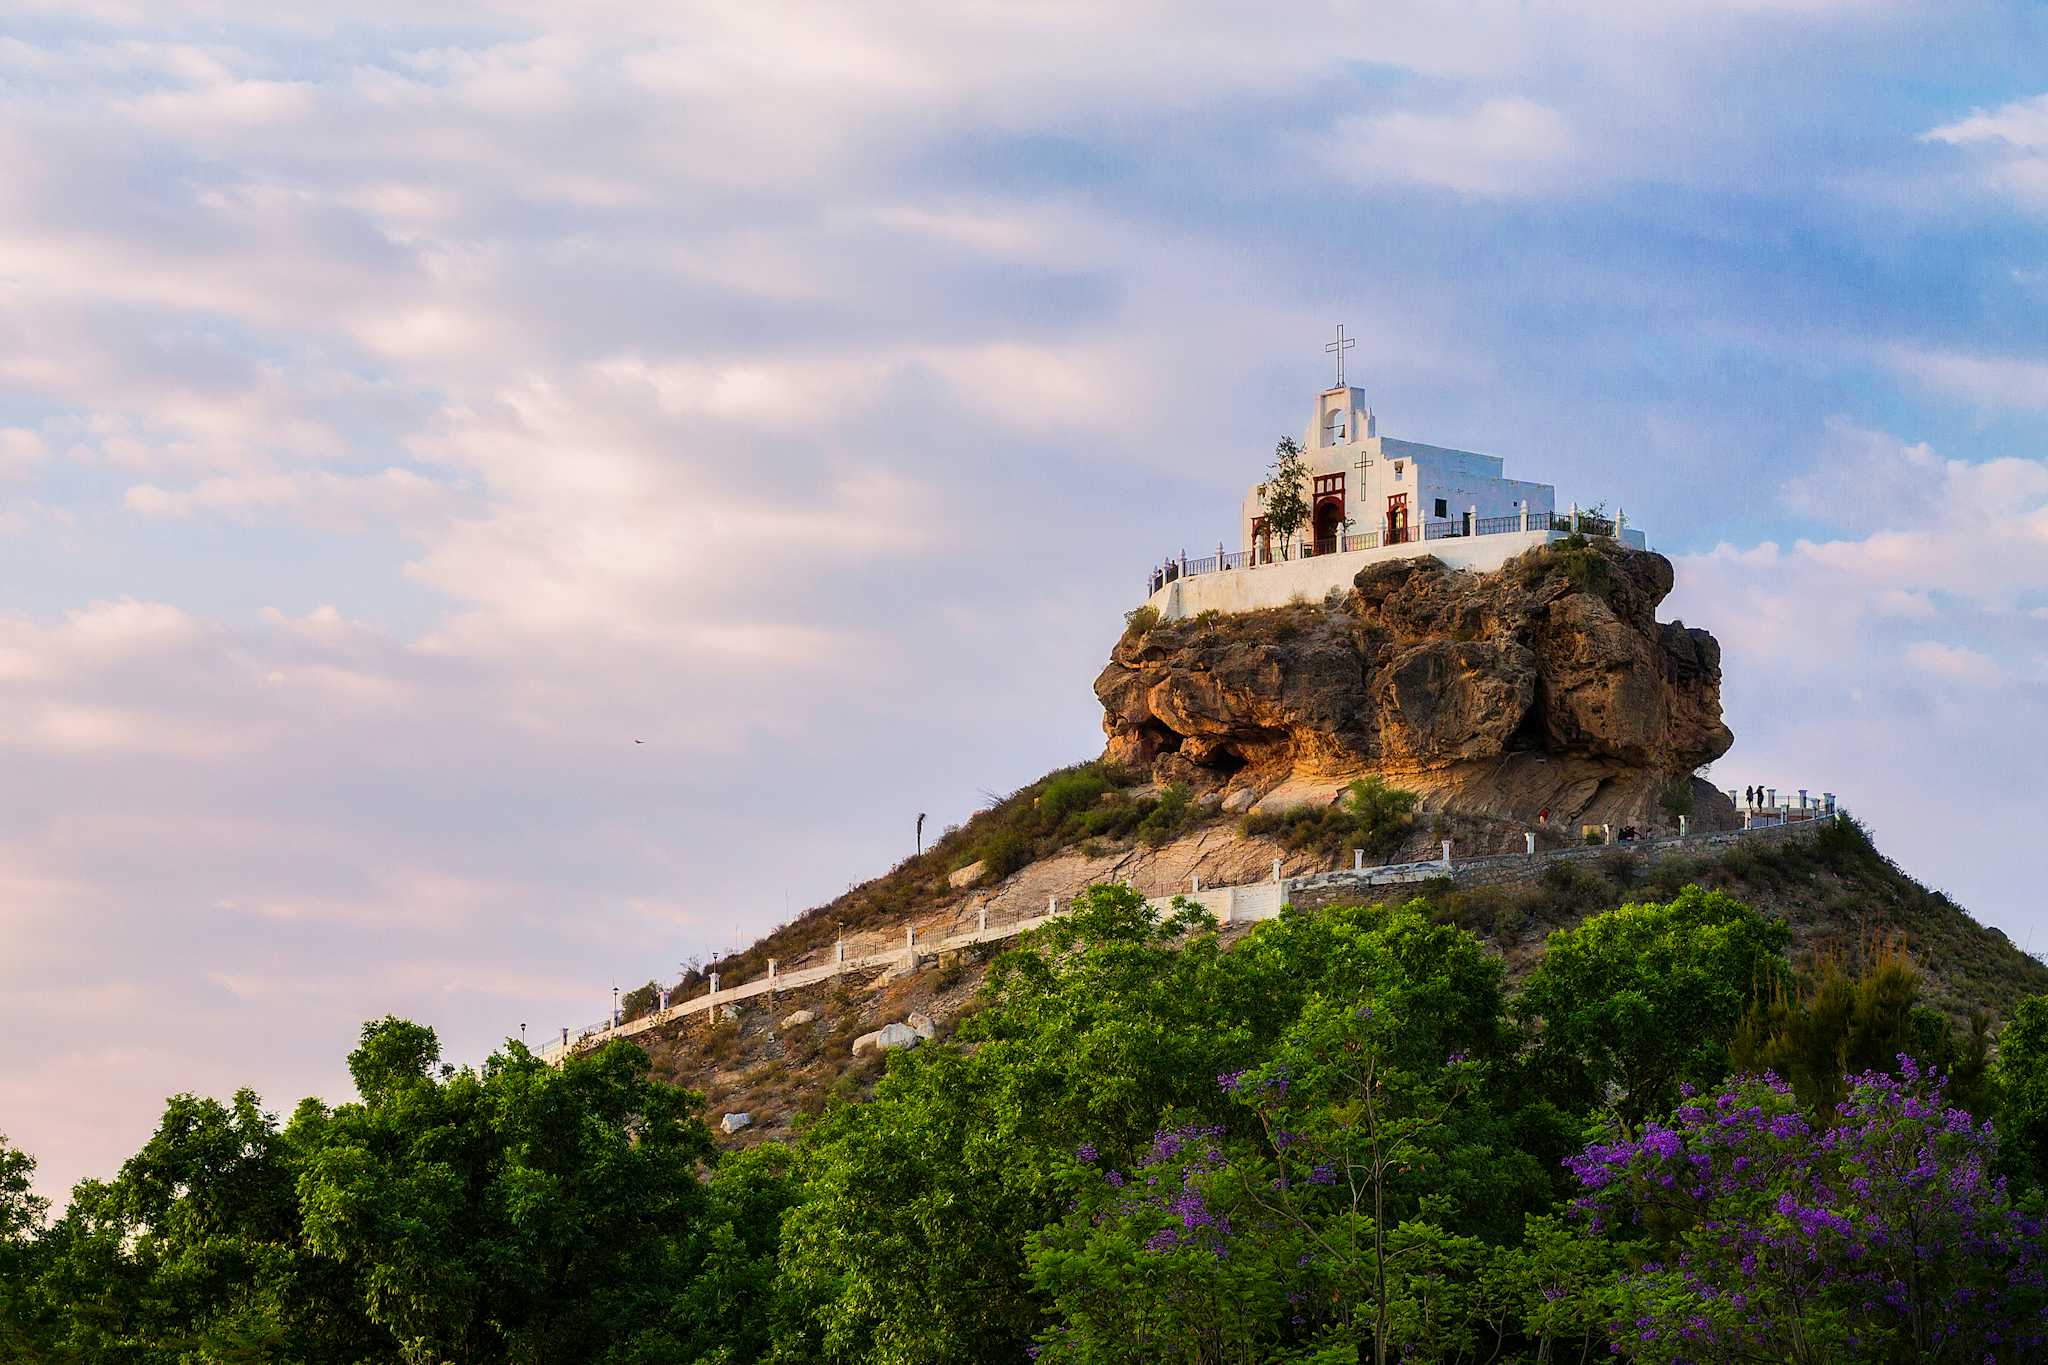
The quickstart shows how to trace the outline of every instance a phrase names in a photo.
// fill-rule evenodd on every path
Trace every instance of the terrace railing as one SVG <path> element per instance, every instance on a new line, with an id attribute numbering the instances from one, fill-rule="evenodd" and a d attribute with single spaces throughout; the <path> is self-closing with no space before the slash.
<path id="1" fill-rule="evenodd" d="M 1317 557 L 1410 543 L 1533 531 L 1615 537 L 1627 526 L 1623 519 L 1606 517 L 1580 509 L 1563 512 L 1536 512 L 1490 517 L 1465 516 L 1315 538 L 1299 545 L 1299 557 Z M 1181 577 L 1254 568 L 1294 558 L 1287 546 L 1276 545 L 1229 553 L 1219 548 L 1217 554 L 1196 558 L 1180 557 L 1153 570 L 1148 581 L 1148 595 Z"/>

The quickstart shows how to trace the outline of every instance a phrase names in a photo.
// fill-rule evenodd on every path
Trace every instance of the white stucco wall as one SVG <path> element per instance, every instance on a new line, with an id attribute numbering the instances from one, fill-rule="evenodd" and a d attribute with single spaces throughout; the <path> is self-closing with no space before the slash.
<path id="1" fill-rule="evenodd" d="M 1551 485 L 1505 479 L 1502 457 L 1379 435 L 1362 389 L 1350 387 L 1322 392 L 1301 442 L 1310 483 L 1303 491 L 1312 497 L 1315 477 L 1342 474 L 1344 510 L 1352 534 L 1384 531 L 1390 497 L 1406 494 L 1410 532 L 1420 535 L 1425 522 L 1438 519 L 1434 502 L 1445 501 L 1444 519 L 1457 520 L 1475 506 L 1481 519 L 1515 515 L 1525 500 L 1531 512 L 1553 511 L 1556 496 Z M 1265 509 L 1255 487 L 1241 501 L 1238 543 L 1225 549 L 1254 550 L 1253 527 Z M 1331 413 L 1341 414 L 1341 425 L 1331 426 Z M 1312 524 L 1301 531 L 1301 539 L 1312 535 Z M 1344 440 L 1332 439 L 1341 430 Z"/>
<path id="2" fill-rule="evenodd" d="M 1375 562 L 1434 555 L 1452 568 L 1491 571 L 1531 548 L 1564 538 L 1563 533 L 1530 531 L 1402 544 L 1184 577 L 1164 586 L 1148 600 L 1166 621 L 1188 618 L 1207 610 L 1243 612 L 1287 605 L 1297 597 L 1320 602 L 1332 589 L 1348 589 L 1360 569 Z"/>

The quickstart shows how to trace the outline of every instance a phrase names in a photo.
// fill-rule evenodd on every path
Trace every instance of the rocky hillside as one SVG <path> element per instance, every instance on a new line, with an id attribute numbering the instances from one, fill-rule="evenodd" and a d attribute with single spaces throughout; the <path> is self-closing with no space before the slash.
<path id="1" fill-rule="evenodd" d="M 1942 896 L 1922 886 L 1878 853 L 1855 825 L 1845 823 L 1822 835 L 1739 843 L 1689 856 L 1650 858 L 1621 846 L 1584 860 L 1554 861 L 1517 881 L 1462 890 L 1449 881 L 1382 890 L 1375 898 L 1422 899 L 1436 918 L 1460 924 L 1498 948 L 1515 978 L 1535 963 L 1548 933 L 1624 903 L 1668 899 L 1689 882 L 1724 890 L 1791 925 L 1798 963 L 1829 954 L 1851 964 L 1883 942 L 1902 942 L 1921 977 L 1923 999 L 1960 1021 L 1982 1012 L 1999 1018 L 2022 996 L 2048 992 L 2048 968 Z M 743 1110 L 754 1124 L 727 1139 L 741 1145 L 784 1136 L 834 1095 L 864 1095 L 884 1066 L 879 1053 L 853 1054 L 859 1035 L 916 1013 L 932 1018 L 944 1038 L 968 1010 L 999 944 L 975 951 L 930 958 L 914 973 L 856 977 L 747 1002 L 721 1018 L 699 1016 L 642 1038 L 660 1074 L 707 1095 L 707 1118 Z M 1126 869 L 1141 889 L 1165 868 L 1183 868 L 1252 844 L 1220 823 L 1181 836 L 1154 850 L 1132 851 Z M 1077 889 L 1097 870 L 1070 852 L 1021 869 L 1009 880 L 1035 888 L 1056 884 Z"/>
<path id="2" fill-rule="evenodd" d="M 1656 621 L 1656 609 L 1674 586 L 1670 561 L 1606 541 L 1584 541 L 1537 550 L 1490 574 L 1452 571 L 1433 556 L 1368 566 L 1342 596 L 1296 608 L 1166 623 L 1136 618 L 1096 682 L 1111 760 L 1202 793 L 1220 792 L 1224 809 L 1268 808 L 1328 796 L 1353 778 L 1372 771 L 1423 795 L 1424 806 L 1529 824 L 1547 809 L 1552 821 L 1671 826 L 1682 808 L 1703 828 L 1733 821 L 1728 802 L 1691 774 L 1728 750 L 1733 737 L 1720 716 L 1720 648 L 1708 632 Z"/>
<path id="3" fill-rule="evenodd" d="M 1028 917 L 1099 882 L 1125 882 L 1149 896 L 1264 879 L 1276 861 L 1288 877 L 1349 865 L 1355 847 L 1377 862 L 1431 856 L 1450 838 L 1459 858 L 1522 849 L 1526 832 L 1550 849 L 1576 843 L 1580 822 L 1672 831 L 1684 811 L 1697 831 L 1736 824 L 1727 799 L 1693 774 L 1733 741 L 1719 714 L 1720 650 L 1708 633 L 1655 619 L 1673 579 L 1667 559 L 1600 542 L 1563 542 L 1486 575 L 1451 571 L 1431 557 L 1370 567 L 1331 600 L 1256 613 L 1160 624 L 1137 613 L 1096 684 L 1109 743 L 1104 758 L 1053 773 L 995 803 L 913 859 L 786 924 L 720 966 L 727 985 L 762 977 L 772 956 L 785 973 L 828 960 L 842 937 L 849 957 L 901 947 L 909 925 L 923 942 Z M 1957 1017 L 2002 1012 L 2023 995 L 2048 991 L 2048 969 L 1882 858 L 1854 824 L 1652 858 L 1624 848 L 1536 863 L 1491 885 L 1437 883 L 1370 894 L 1426 899 L 1433 913 L 1487 938 L 1517 975 L 1539 956 L 1547 933 L 1626 902 L 1668 898 L 1689 882 L 1725 889 L 1792 926 L 1796 958 L 1855 957 L 1882 942 L 1903 942 L 1922 974 L 1925 998 Z M 710 1117 L 744 1109 L 755 1119 L 734 1141 L 779 1135 L 834 1093 L 859 1093 L 882 1067 L 878 1053 L 853 1054 L 858 1036 L 920 1013 L 944 1035 L 971 1004 L 993 945 L 881 977 L 852 976 L 684 1020 L 641 1036 L 661 1073 L 706 1093 Z M 1382 783 L 1368 811 L 1344 795 L 1354 778 Z"/>

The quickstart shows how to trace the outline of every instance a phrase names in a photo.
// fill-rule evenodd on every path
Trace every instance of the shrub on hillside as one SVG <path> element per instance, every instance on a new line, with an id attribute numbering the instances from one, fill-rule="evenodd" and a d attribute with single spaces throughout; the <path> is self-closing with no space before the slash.
<path id="1" fill-rule="evenodd" d="M 1061 773 L 1046 783 L 1037 799 L 1039 811 L 1051 819 L 1060 820 L 1098 805 L 1104 794 L 1111 790 L 1112 783 L 1094 768 L 1082 768 Z"/>
<path id="2" fill-rule="evenodd" d="M 967 837 L 955 842 L 947 862 L 956 868 L 984 862 L 986 880 L 997 880 L 1033 861 L 1087 840 L 1139 837 L 1157 845 L 1182 832 L 1203 814 L 1184 785 L 1171 784 L 1154 796 L 1133 796 L 1124 790 L 1133 780 L 1129 771 L 1110 763 L 1096 762 L 1065 769 L 998 802 L 968 825 Z"/>
<path id="3" fill-rule="evenodd" d="M 1150 845 L 1156 847 L 1169 841 L 1191 821 L 1193 810 L 1190 789 L 1182 783 L 1171 783 L 1166 786 L 1137 824 L 1137 834 Z"/>
<path id="4" fill-rule="evenodd" d="M 1417 797 L 1414 792 L 1388 786 L 1380 776 L 1374 775 L 1351 782 L 1343 800 L 1328 806 L 1301 805 L 1280 811 L 1247 814 L 1239 828 L 1248 837 L 1273 837 L 1290 849 L 1315 852 L 1337 862 L 1348 862 L 1351 849 L 1364 849 L 1370 861 L 1383 861 L 1395 852 L 1412 827 Z"/>
<path id="5" fill-rule="evenodd" d="M 653 1012 L 659 1001 L 659 986 L 652 980 L 625 993 L 620 997 L 620 1008 L 623 1020 L 630 1021 Z"/>
<path id="6" fill-rule="evenodd" d="M 1003 827 L 991 831 L 975 846 L 976 859 L 984 865 L 983 880 L 994 881 L 1004 878 L 1032 861 L 1034 856 L 1033 842 L 1023 830 L 1013 827 Z"/>

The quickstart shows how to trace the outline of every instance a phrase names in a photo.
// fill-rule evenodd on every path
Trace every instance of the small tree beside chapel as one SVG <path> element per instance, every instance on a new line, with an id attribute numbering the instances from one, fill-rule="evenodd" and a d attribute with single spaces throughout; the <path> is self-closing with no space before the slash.
<path id="1" fill-rule="evenodd" d="M 1277 443 L 1271 478 L 1259 485 L 1257 491 L 1264 509 L 1266 529 L 1280 544 L 1284 555 L 1294 536 L 1310 520 L 1311 508 L 1306 490 L 1307 471 L 1301 448 L 1292 438 L 1284 437 Z"/>

